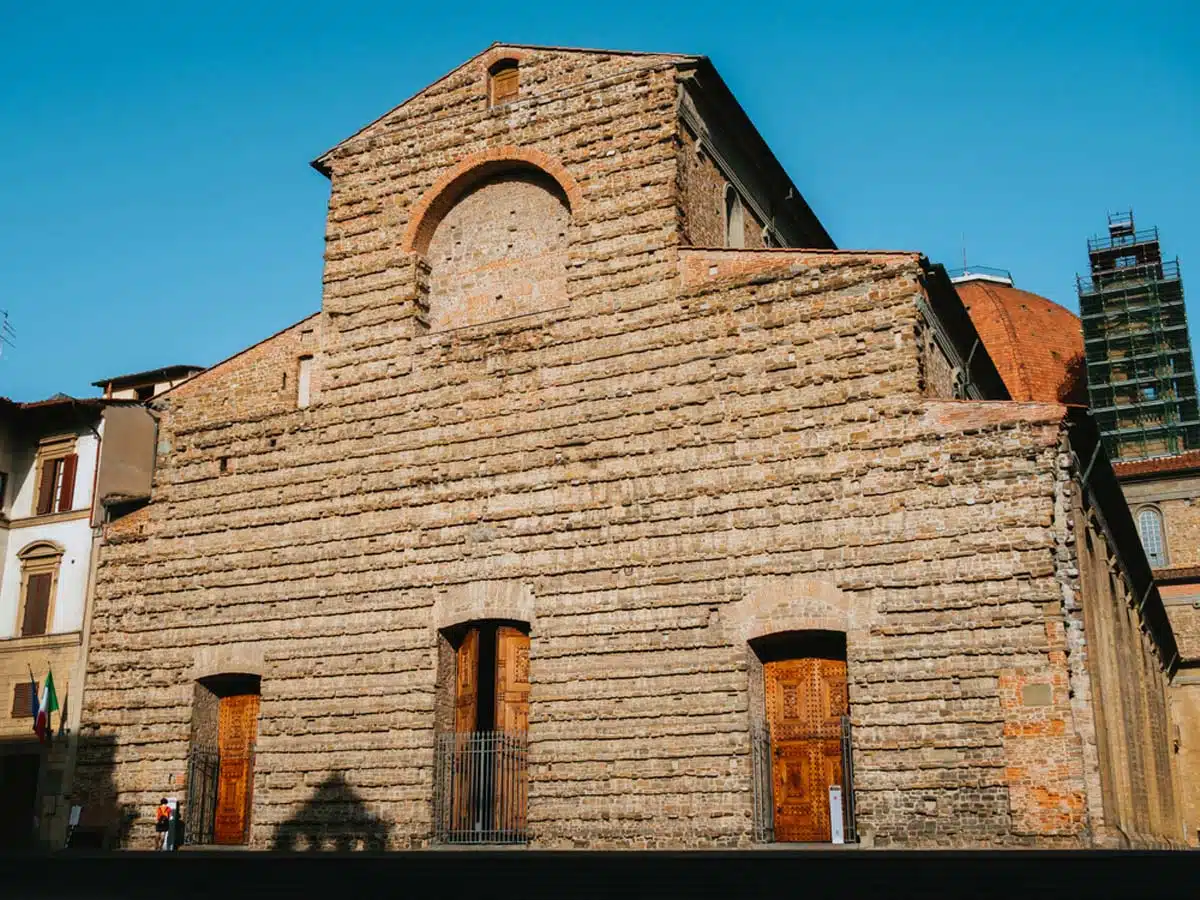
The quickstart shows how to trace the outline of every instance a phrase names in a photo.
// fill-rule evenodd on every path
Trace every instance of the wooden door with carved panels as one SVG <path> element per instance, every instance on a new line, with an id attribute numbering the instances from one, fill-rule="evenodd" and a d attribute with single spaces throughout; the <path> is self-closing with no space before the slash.
<path id="1" fill-rule="evenodd" d="M 529 660 L 530 638 L 515 627 L 501 626 L 497 629 L 496 708 L 495 721 L 497 730 L 509 733 L 524 733 L 528 731 L 530 685 L 529 676 Z"/>
<path id="2" fill-rule="evenodd" d="M 845 660 L 802 658 L 765 663 L 764 682 L 772 751 L 772 775 L 775 839 L 781 842 L 829 842 L 831 838 L 829 786 L 842 784 L 841 718 L 849 712 Z"/>
<path id="3" fill-rule="evenodd" d="M 215 844 L 241 844 L 247 842 L 253 783 L 253 757 L 260 697 L 256 694 L 221 697 L 219 704 L 218 729 L 219 761 L 218 785 L 213 838 Z"/>
<path id="4" fill-rule="evenodd" d="M 496 695 L 495 726 L 501 751 L 496 758 L 494 820 L 505 831 L 524 831 L 527 812 L 527 770 L 525 756 L 525 736 L 528 730 L 530 685 L 529 670 L 530 638 L 512 626 L 500 626 L 496 632 Z"/>
<path id="5" fill-rule="evenodd" d="M 474 826 L 476 817 L 473 798 L 478 766 L 473 742 L 477 727 L 479 650 L 480 633 L 478 627 L 471 627 L 466 632 L 456 653 L 455 738 L 455 763 L 451 828 L 457 831 L 469 830 Z"/>

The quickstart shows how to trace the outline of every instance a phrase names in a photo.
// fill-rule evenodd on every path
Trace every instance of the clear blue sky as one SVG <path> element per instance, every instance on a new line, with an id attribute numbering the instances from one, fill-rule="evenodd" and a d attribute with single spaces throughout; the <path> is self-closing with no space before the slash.
<path id="1" fill-rule="evenodd" d="M 709 55 L 840 247 L 916 249 L 952 267 L 960 264 L 964 233 L 970 262 L 1011 268 L 1017 284 L 1075 309 L 1074 274 L 1086 267 L 1085 238 L 1103 229 L 1106 211 L 1133 207 L 1139 226 L 1159 225 L 1167 255 L 1181 258 L 1195 345 L 1200 311 L 1200 4 L 1135 2 L 739 3 L 563 2 L 486 4 L 385 2 L 113 2 L 7 3 L 0 23 L 0 128 L 4 163 L 0 181 L 0 309 L 8 309 L 18 342 L 0 357 L 0 395 L 31 401 L 59 391 L 87 396 L 95 379 L 175 363 L 209 365 L 319 309 L 327 182 L 308 161 L 494 41 L 691 52 Z"/>

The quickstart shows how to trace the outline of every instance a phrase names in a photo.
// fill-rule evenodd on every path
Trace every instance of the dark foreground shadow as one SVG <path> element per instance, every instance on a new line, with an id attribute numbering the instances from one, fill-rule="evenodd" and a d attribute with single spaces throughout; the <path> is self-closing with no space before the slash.
<path id="1" fill-rule="evenodd" d="M 0 848 L 18 851 L 42 848 L 60 849 L 72 806 L 80 806 L 80 821 L 70 834 L 69 849 L 107 850 L 122 846 L 138 813 L 134 807 L 118 803 L 114 776 L 116 745 L 112 737 L 80 736 L 75 747 L 75 775 L 72 781 L 66 775 L 73 738 L 63 734 L 45 746 L 32 737 L 0 740 Z M 50 834 L 48 846 L 41 839 Z"/>
<path id="2" fill-rule="evenodd" d="M 140 813 L 134 805 L 117 803 L 117 789 L 114 776 L 116 746 L 115 739 L 110 736 L 80 737 L 77 752 L 74 784 L 67 802 L 82 806 L 79 825 L 72 831 L 68 850 L 113 849 L 126 846 L 133 825 Z"/>
<path id="3" fill-rule="evenodd" d="M 369 811 L 361 797 L 353 790 L 340 773 L 332 773 L 320 786 L 314 794 L 293 817 L 278 827 L 271 848 L 277 851 L 349 851 L 356 850 L 379 851 L 386 849 L 389 826 Z"/>

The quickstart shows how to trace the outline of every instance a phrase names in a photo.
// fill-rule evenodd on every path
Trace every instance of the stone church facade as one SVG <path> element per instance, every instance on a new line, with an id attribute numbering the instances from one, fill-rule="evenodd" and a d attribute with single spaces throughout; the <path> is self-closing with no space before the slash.
<path id="1" fill-rule="evenodd" d="M 148 846 L 158 797 L 178 793 L 196 840 L 267 847 L 423 847 L 445 843 L 514 842 L 540 847 L 709 847 L 831 840 L 837 829 L 866 847 L 1167 845 L 1181 834 L 1164 693 L 1175 645 L 1125 505 L 1089 422 L 1056 402 L 1013 402 L 946 273 L 915 252 L 839 251 L 705 58 L 494 45 L 316 160 L 331 182 L 322 310 L 153 400 L 160 428 L 152 502 L 109 529 L 98 569 L 79 763 L 89 807 L 123 846 Z"/>

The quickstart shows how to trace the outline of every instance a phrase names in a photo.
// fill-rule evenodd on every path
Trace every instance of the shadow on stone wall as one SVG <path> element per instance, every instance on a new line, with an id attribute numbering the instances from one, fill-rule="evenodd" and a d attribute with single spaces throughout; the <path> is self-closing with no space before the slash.
<path id="1" fill-rule="evenodd" d="M 123 845 L 138 814 L 136 809 L 118 803 L 114 775 L 116 744 L 113 737 L 80 737 L 77 743 L 74 780 L 67 778 L 66 771 L 72 739 L 66 735 L 57 737 L 48 745 L 43 745 L 35 738 L 0 739 L 0 847 L 21 849 L 36 846 L 39 842 L 34 826 L 35 815 L 39 823 L 42 841 L 54 848 L 62 848 L 67 830 L 67 819 L 72 806 L 81 806 L 80 820 L 71 837 L 69 849 L 109 849 Z"/>
<path id="2" fill-rule="evenodd" d="M 383 850 L 387 848 L 388 824 L 371 813 L 360 796 L 347 783 L 341 773 L 334 773 L 327 777 L 314 794 L 293 817 L 278 826 L 272 845 L 273 851 L 322 851 Z"/>
<path id="3" fill-rule="evenodd" d="M 138 810 L 134 805 L 117 803 L 117 790 L 114 774 L 115 769 L 116 739 L 111 736 L 79 737 L 76 761 L 74 785 L 66 802 L 82 807 L 79 826 L 75 829 L 70 842 L 70 849 L 113 849 L 127 846 L 130 832 L 139 815 L 150 816 L 154 810 Z"/>

